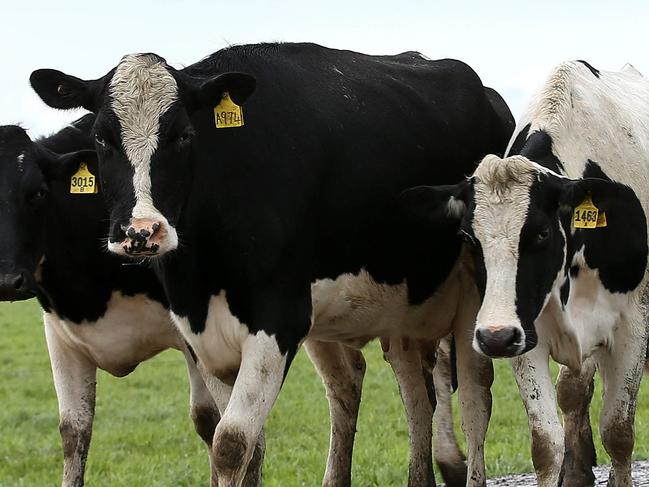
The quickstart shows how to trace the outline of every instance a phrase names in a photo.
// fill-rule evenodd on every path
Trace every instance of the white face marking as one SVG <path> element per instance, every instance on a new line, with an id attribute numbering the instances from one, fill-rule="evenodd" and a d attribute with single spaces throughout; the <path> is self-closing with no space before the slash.
<path id="1" fill-rule="evenodd" d="M 152 200 L 151 187 L 151 158 L 157 148 L 160 126 L 160 118 L 178 99 L 178 87 L 176 81 L 159 58 L 152 55 L 130 55 L 124 57 L 119 64 L 111 81 L 109 91 L 112 100 L 111 107 L 120 122 L 122 142 L 125 152 L 134 170 L 133 182 L 135 197 L 135 205 L 132 212 L 132 218 L 157 220 L 162 222 L 176 239 L 175 230 L 168 223 L 165 217 L 156 209 Z"/>
<path id="2" fill-rule="evenodd" d="M 474 233 L 482 248 L 487 277 L 485 295 L 476 320 L 476 329 L 489 329 L 493 331 L 506 327 L 518 327 L 522 337 L 520 348 L 524 348 L 525 334 L 516 310 L 516 279 L 518 267 L 520 235 L 527 216 L 530 200 L 530 188 L 536 176 L 535 167 L 527 163 L 527 159 L 516 157 L 501 159 L 494 156 L 486 156 L 475 172 L 474 194 L 475 206 L 472 225 Z M 475 350 L 480 352 L 475 336 L 473 344 Z"/>
<path id="3" fill-rule="evenodd" d="M 23 162 L 25 154 L 23 153 L 21 153 L 17 158 L 17 163 L 19 172 L 23 172 L 24 168 L 23 167 Z"/>

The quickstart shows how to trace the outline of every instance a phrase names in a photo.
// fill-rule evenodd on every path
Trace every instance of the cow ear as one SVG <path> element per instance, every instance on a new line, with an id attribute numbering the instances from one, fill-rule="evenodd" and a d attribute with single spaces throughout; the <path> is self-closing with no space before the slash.
<path id="1" fill-rule="evenodd" d="M 241 106 L 250 96 L 254 91 L 256 87 L 256 79 L 248 74 L 236 72 L 227 72 L 203 81 L 199 81 L 195 79 L 186 79 L 182 82 L 185 101 L 191 111 L 208 106 L 209 107 L 214 107 L 220 102 L 225 92 L 228 92 L 233 102 Z"/>
<path id="2" fill-rule="evenodd" d="M 434 222 L 442 220 L 461 220 L 464 216 L 473 187 L 472 179 L 468 179 L 456 185 L 424 186 L 420 186 L 409 189 L 401 193 L 400 198 L 400 203 L 405 210 L 421 219 Z"/>
<path id="3" fill-rule="evenodd" d="M 589 195 L 596 207 L 604 209 L 612 198 L 616 198 L 619 191 L 619 184 L 605 179 L 597 178 L 585 178 L 576 180 L 569 180 L 564 184 L 561 196 L 560 202 L 562 206 L 567 206 L 573 209 L 584 201 Z"/>
<path id="4" fill-rule="evenodd" d="M 39 97 L 49 106 L 53 108 L 62 109 L 84 108 L 92 112 L 96 112 L 99 108 L 99 103 L 100 95 L 104 85 L 103 78 L 96 80 L 86 81 L 66 74 L 56 70 L 48 69 L 40 69 L 33 72 L 30 77 L 30 84 Z"/>
<path id="5" fill-rule="evenodd" d="M 96 175 L 97 167 L 97 153 L 93 150 L 83 150 L 60 155 L 49 152 L 45 157 L 41 159 L 41 169 L 48 180 L 52 180 L 65 179 L 71 177 L 79 168 L 82 163 L 86 164 L 91 173 Z"/>

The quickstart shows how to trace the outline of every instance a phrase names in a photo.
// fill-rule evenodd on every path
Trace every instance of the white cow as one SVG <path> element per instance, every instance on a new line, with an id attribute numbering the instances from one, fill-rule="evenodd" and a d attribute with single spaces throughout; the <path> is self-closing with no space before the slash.
<path id="1" fill-rule="evenodd" d="M 470 179 L 456 186 L 411 189 L 419 196 L 420 210 L 439 212 L 439 217 L 461 218 L 461 230 L 473 252 L 477 284 L 483 301 L 476 320 L 473 347 L 491 357 L 512 357 L 515 374 L 528 415 L 532 438 L 532 455 L 540 486 L 558 485 L 564 452 L 564 433 L 557 411 L 549 364 L 550 356 L 563 365 L 559 383 L 559 403 L 566 414 L 567 448 L 577 447 L 585 432 L 573 437 L 579 425 L 574 423 L 592 391 L 592 376 L 597 366 L 605 383 L 600 428 L 604 445 L 612 460 L 609 486 L 630 486 L 636 399 L 645 360 L 647 337 L 644 296 L 647 278 L 647 212 L 649 208 L 649 82 L 630 66 L 619 72 L 601 72 L 583 61 L 560 63 L 549 78 L 519 124 L 505 159 L 487 155 Z M 567 468 L 564 486 L 577 483 Z"/>

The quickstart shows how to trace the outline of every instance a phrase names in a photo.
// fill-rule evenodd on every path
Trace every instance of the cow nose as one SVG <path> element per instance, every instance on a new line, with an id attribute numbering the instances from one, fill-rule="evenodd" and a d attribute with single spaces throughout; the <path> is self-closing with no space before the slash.
<path id="1" fill-rule="evenodd" d="M 497 327 L 482 327 L 477 329 L 475 333 L 477 343 L 483 353 L 488 356 L 493 357 L 511 357 L 516 355 L 521 351 L 522 334 L 520 329 L 512 326 L 504 327 Z"/>
<path id="2" fill-rule="evenodd" d="M 33 292 L 29 288 L 29 283 L 23 271 L 16 273 L 6 273 L 0 274 L 0 301 L 14 301 L 28 299 L 34 296 Z"/>
<path id="3" fill-rule="evenodd" d="M 164 236 L 163 225 L 161 221 L 144 218 L 133 218 L 128 225 L 122 225 L 121 228 L 125 235 L 125 249 L 126 253 L 136 255 L 155 255 L 159 249 L 159 244 L 158 239 Z"/>

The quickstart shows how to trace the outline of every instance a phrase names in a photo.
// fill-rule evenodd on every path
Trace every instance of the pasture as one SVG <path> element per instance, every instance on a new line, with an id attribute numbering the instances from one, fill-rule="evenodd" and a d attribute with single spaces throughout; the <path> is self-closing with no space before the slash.
<path id="1" fill-rule="evenodd" d="M 185 486 L 208 485 L 208 461 L 204 446 L 194 432 L 188 413 L 188 387 L 184 362 L 179 352 L 167 351 L 141 366 L 127 378 L 117 379 L 98 371 L 97 409 L 85 483 L 94 486 Z M 0 305 L 0 432 L 0 487 L 59 486 L 62 461 L 56 402 L 38 304 L 32 300 L 28 302 Z M 319 379 L 305 354 L 300 352 L 267 423 L 267 449 L 264 470 L 265 485 L 271 487 L 318 486 L 325 467 L 329 424 L 326 399 Z M 407 476 L 407 428 L 396 384 L 389 366 L 383 361 L 378 344 L 373 343 L 364 350 L 368 364 L 354 456 L 353 485 L 360 486 L 404 486 Z M 493 388 L 494 406 L 486 446 L 487 469 L 489 477 L 532 470 L 525 414 L 507 361 L 497 361 L 496 380 Z M 639 396 L 634 459 L 649 459 L 649 385 L 643 384 Z M 598 382 L 591 415 L 595 425 L 599 414 L 601 387 Z M 599 463 L 608 463 L 596 430 Z"/>

